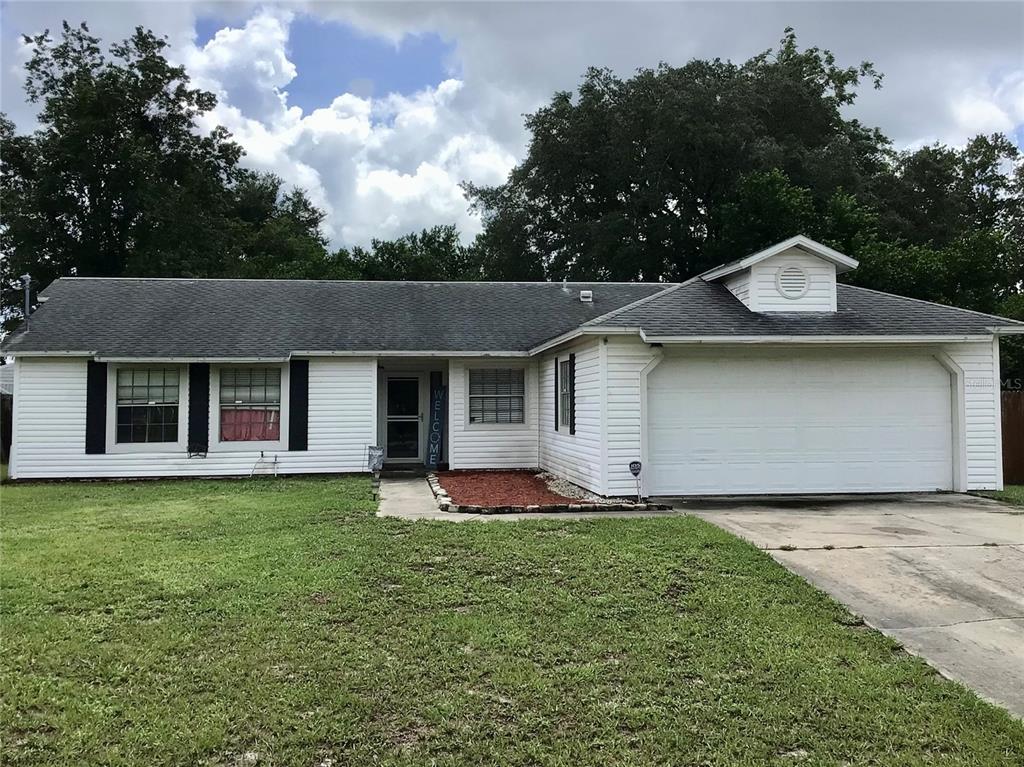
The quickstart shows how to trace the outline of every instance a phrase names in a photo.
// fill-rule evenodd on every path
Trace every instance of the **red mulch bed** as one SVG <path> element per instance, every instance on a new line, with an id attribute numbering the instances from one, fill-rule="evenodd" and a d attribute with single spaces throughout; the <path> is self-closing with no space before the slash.
<path id="1" fill-rule="evenodd" d="M 455 504 L 460 505 L 491 507 L 541 505 L 564 505 L 570 503 L 581 503 L 576 499 L 571 499 L 552 492 L 540 477 L 530 472 L 514 471 L 450 471 L 437 473 L 439 482 Z"/>

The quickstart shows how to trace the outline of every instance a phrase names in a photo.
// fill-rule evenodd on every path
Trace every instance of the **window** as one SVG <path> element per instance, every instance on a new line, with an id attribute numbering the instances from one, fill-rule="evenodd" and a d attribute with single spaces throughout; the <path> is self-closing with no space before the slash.
<path id="1" fill-rule="evenodd" d="M 281 368 L 222 368 L 219 373 L 220 379 L 219 388 L 220 440 L 224 442 L 245 441 L 276 441 L 280 439 L 281 393 Z"/>
<path id="2" fill-rule="evenodd" d="M 176 369 L 156 368 L 118 368 L 116 374 L 116 416 L 115 439 L 117 443 L 173 443 L 178 441 L 179 413 L 180 372 Z"/>
<path id="3" fill-rule="evenodd" d="M 563 426 L 569 426 L 571 422 L 572 402 L 572 380 L 569 360 L 564 360 L 559 363 L 559 423 Z"/>
<path id="4" fill-rule="evenodd" d="M 525 394 L 524 369 L 474 369 L 469 371 L 469 423 L 521 424 L 525 422 L 524 410 Z"/>

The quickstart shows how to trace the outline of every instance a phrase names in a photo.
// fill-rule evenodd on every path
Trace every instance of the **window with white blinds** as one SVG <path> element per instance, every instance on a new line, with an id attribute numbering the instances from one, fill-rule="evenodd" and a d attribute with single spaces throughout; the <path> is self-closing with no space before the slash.
<path id="1" fill-rule="evenodd" d="M 471 424 L 523 424 L 525 420 L 525 377 L 523 368 L 488 368 L 486 369 L 470 369 L 469 374 L 469 420 Z"/>

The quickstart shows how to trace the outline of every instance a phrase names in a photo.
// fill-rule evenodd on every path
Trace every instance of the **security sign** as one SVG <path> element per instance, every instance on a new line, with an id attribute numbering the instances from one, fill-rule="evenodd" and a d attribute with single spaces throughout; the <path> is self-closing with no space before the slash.
<path id="1" fill-rule="evenodd" d="M 629 469 L 631 473 L 634 477 L 639 477 L 641 471 L 642 465 L 640 461 L 632 461 L 629 465 Z"/>

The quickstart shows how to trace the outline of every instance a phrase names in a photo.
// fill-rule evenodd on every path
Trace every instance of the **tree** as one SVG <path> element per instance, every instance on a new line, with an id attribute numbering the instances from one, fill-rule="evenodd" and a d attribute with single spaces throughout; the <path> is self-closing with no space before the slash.
<path id="1" fill-rule="evenodd" d="M 111 46 L 107 55 L 85 25 L 74 28 L 65 23 L 58 43 L 46 33 L 25 40 L 33 46 L 25 87 L 29 100 L 40 105 L 40 129 L 30 135 L 17 135 L 13 123 L 0 115 L 0 191 L 3 208 L 0 244 L 4 257 L 0 271 L 7 329 L 20 320 L 19 275 L 29 271 L 38 289 L 60 276 L 326 277 L 349 276 L 329 254 L 320 228 L 324 217 L 301 189 L 285 191 L 280 177 L 241 170 L 242 151 L 222 126 L 201 134 L 196 119 L 217 105 L 214 94 L 191 87 L 185 69 L 169 65 L 165 57 L 167 42 L 140 28 L 126 41 Z"/>
<path id="2" fill-rule="evenodd" d="M 320 229 L 326 214 L 312 204 L 303 190 L 284 191 L 282 179 L 273 174 L 244 171 L 239 172 L 230 190 L 227 210 L 231 236 L 223 276 L 258 278 L 343 279 L 356 277 L 350 265 L 328 254 L 326 239 Z"/>
<path id="3" fill-rule="evenodd" d="M 369 250 L 360 247 L 340 250 L 336 257 L 340 269 L 352 272 L 361 279 L 374 280 L 466 280 L 482 278 L 482 271 L 476 260 L 476 251 L 461 244 L 457 228 L 453 225 L 442 225 L 423 230 L 419 233 L 412 233 L 390 241 L 374 239 Z"/>
<path id="4" fill-rule="evenodd" d="M 756 193 L 758 184 L 771 193 L 797 226 L 841 191 L 873 199 L 875 179 L 891 152 L 883 134 L 844 117 L 841 110 L 853 102 L 862 79 L 881 82 L 871 63 L 845 68 L 837 66 L 831 53 L 814 48 L 799 51 L 793 31 L 788 29 L 778 49 L 761 54 L 742 65 L 719 61 L 692 61 L 677 69 L 664 64 L 624 80 L 607 70 L 590 69 L 575 96 L 562 92 L 525 121 L 532 135 L 526 158 L 500 187 L 465 187 L 487 226 L 481 242 L 488 250 L 485 262 L 557 278 L 681 280 L 714 265 L 735 244 L 765 246 L 784 229 Z M 739 226 L 751 205 L 762 226 L 760 235 Z"/>
<path id="5" fill-rule="evenodd" d="M 464 188 L 486 226 L 476 242 L 479 262 L 489 277 L 542 276 L 547 279 L 682 280 L 801 232 L 860 259 L 861 267 L 843 278 L 859 285 L 976 310 L 1024 317 L 1024 169 L 1018 149 L 1002 135 L 977 136 L 961 149 L 936 145 L 898 154 L 880 131 L 843 116 L 864 80 L 880 87 L 881 77 L 869 62 L 842 68 L 830 52 L 816 48 L 799 50 L 793 30 L 787 30 L 779 46 L 738 65 L 718 60 L 694 60 L 678 68 L 663 64 L 623 80 L 607 70 L 589 69 L 576 93 L 556 93 L 550 103 L 525 119 L 531 134 L 527 155 L 501 186 Z M 1024 344 L 1004 339 L 1004 369 L 1024 378 Z"/>
<path id="6" fill-rule="evenodd" d="M 819 219 L 812 193 L 807 189 L 794 185 L 780 169 L 749 173 L 739 178 L 735 190 L 723 201 L 719 217 L 720 221 L 718 238 L 706 244 L 709 261 L 726 262 L 735 259 L 737 254 L 756 252 L 765 245 L 786 239 L 796 233 L 813 234 L 819 227 Z"/>
<path id="7" fill-rule="evenodd" d="M 214 107 L 214 95 L 191 87 L 183 68 L 170 66 L 162 54 L 168 43 L 139 28 L 129 40 L 111 46 L 107 57 L 84 24 L 74 29 L 65 22 L 60 42 L 55 43 L 47 32 L 26 40 L 34 49 L 27 66 L 26 92 L 31 102 L 41 104 L 39 131 L 30 136 L 14 136 L 13 126 L 5 119 L 0 136 L 3 166 L 1 176 L 4 213 L 2 244 L 6 264 L 1 278 L 8 299 L 14 275 L 30 270 L 40 286 L 61 275 L 206 274 L 219 270 L 214 258 L 225 242 L 223 190 L 231 180 L 242 151 L 222 127 L 200 136 L 194 119 Z"/>

